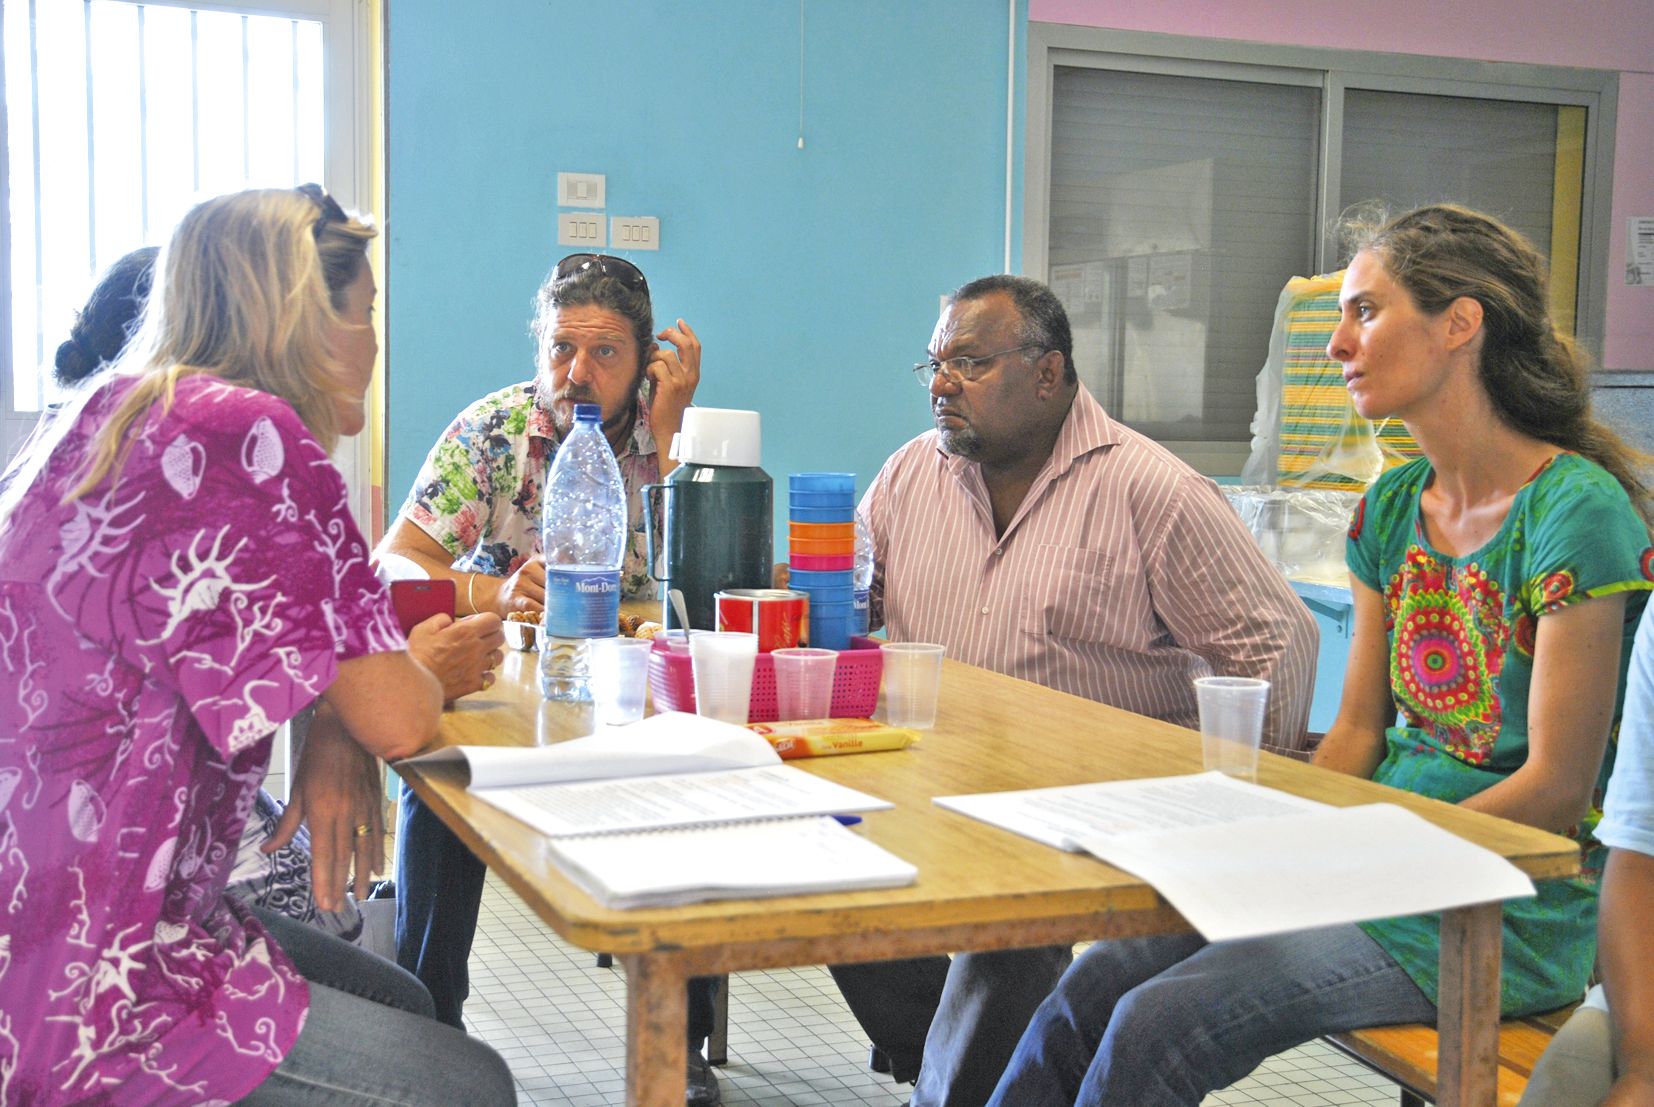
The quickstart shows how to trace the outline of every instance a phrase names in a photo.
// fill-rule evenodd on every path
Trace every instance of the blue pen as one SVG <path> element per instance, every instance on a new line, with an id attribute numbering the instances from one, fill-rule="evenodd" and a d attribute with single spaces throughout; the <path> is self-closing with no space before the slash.
<path id="1" fill-rule="evenodd" d="M 842 825 L 847 827 L 861 823 L 863 820 L 861 816 L 840 814 L 830 816 Z"/>

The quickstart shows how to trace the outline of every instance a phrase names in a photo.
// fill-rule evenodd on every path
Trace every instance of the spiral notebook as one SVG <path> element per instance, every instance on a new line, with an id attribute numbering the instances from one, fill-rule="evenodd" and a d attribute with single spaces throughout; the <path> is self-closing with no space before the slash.
<path id="1" fill-rule="evenodd" d="M 605 907 L 620 909 L 649 906 L 673 906 L 716 899 L 749 898 L 907 886 L 916 880 L 917 868 L 850 830 L 829 816 L 723 823 L 665 830 L 626 832 L 548 840 L 547 848 L 561 869 Z"/>

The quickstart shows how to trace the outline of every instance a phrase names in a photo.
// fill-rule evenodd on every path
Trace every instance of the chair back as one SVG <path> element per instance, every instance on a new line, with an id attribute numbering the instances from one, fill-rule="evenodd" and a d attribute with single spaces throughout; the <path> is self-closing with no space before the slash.
<path id="1" fill-rule="evenodd" d="M 1253 452 L 1242 481 L 1290 488 L 1362 492 L 1383 471 L 1420 455 L 1418 447 L 1400 420 L 1384 420 L 1376 424 L 1356 413 L 1344 385 L 1341 365 L 1327 356 L 1326 348 L 1339 321 L 1339 298 L 1343 272 L 1288 280 L 1278 303 L 1269 359 L 1258 379 L 1258 414 L 1254 422 Z"/>

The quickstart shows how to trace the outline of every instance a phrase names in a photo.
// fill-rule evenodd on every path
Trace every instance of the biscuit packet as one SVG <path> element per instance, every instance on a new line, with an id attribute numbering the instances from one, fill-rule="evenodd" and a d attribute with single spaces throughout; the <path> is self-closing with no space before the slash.
<path id="1" fill-rule="evenodd" d="M 890 726 L 864 718 L 830 718 L 766 723 L 748 723 L 747 727 L 767 740 L 783 760 L 822 756 L 904 749 L 920 740 L 918 730 Z"/>

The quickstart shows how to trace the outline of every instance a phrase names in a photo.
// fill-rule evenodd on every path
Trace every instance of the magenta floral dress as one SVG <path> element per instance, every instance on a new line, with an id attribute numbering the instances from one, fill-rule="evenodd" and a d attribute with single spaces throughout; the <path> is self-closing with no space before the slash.
<path id="1" fill-rule="evenodd" d="M 284 955 L 223 888 L 270 752 L 272 730 L 329 687 L 340 661 L 405 645 L 347 507 L 342 478 L 287 402 L 197 375 L 181 380 L 170 412 L 155 410 L 134 432 L 120 477 L 65 505 L 87 458 L 89 439 L 131 383 L 117 379 L 92 397 L 38 473 L 0 524 L 0 701 L 0 1103 L 204 1104 L 234 1101 L 259 1085 L 288 1053 L 306 1017 L 309 990 Z"/>

